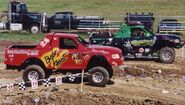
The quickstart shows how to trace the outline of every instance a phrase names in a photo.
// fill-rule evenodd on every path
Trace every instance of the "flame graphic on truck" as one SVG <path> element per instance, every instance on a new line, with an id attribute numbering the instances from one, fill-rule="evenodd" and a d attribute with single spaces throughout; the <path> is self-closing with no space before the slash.
<path id="1" fill-rule="evenodd" d="M 49 67 L 59 68 L 62 64 L 68 60 L 67 54 L 68 56 L 69 52 L 68 50 L 59 51 L 61 50 L 58 48 L 53 48 L 52 50 L 42 55 L 41 59 L 44 63 L 46 67 L 47 67 L 51 66 Z"/>

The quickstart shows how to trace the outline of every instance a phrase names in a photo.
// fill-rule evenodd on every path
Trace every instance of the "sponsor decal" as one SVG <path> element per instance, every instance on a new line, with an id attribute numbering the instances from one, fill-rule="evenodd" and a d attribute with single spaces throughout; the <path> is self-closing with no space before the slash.
<path id="1" fill-rule="evenodd" d="M 89 55 L 88 54 L 84 52 L 85 53 L 79 54 L 81 53 L 76 53 L 72 54 L 72 60 L 77 64 L 82 64 L 84 59 L 84 61 L 88 61 L 86 60 L 89 59 Z"/>
<path id="2" fill-rule="evenodd" d="M 7 54 L 11 55 L 13 58 L 13 54 L 19 54 L 32 55 L 38 55 L 39 51 L 40 50 L 18 50 L 14 49 L 16 50 L 7 50 Z"/>
<path id="3" fill-rule="evenodd" d="M 44 38 L 43 41 L 40 42 L 40 44 L 43 48 L 44 47 L 51 41 L 47 38 Z"/>
<path id="4" fill-rule="evenodd" d="M 145 52 L 149 52 L 150 50 L 151 49 L 147 48 L 146 47 Z"/>
<path id="5" fill-rule="evenodd" d="M 74 53 L 73 55 L 72 53 L 72 58 L 75 63 L 77 64 L 81 64 L 83 61 L 83 60 L 79 53 Z"/>
<path id="6" fill-rule="evenodd" d="M 41 56 L 41 59 L 44 63 L 46 67 L 50 66 L 55 68 L 59 68 L 62 64 L 68 60 L 67 54 L 68 56 L 69 52 L 68 50 L 59 51 L 61 50 L 58 48 L 53 48 L 52 50 L 46 53 Z"/>
<path id="7" fill-rule="evenodd" d="M 124 45 L 130 52 L 133 48 L 130 42 L 131 41 L 127 41 Z"/>
<path id="8" fill-rule="evenodd" d="M 57 40 L 57 37 L 52 38 L 55 40 Z"/>
<path id="9" fill-rule="evenodd" d="M 86 52 L 82 53 L 83 58 L 85 61 L 91 57 L 86 53 L 84 53 Z"/>
<path id="10" fill-rule="evenodd" d="M 134 40 L 130 42 L 132 43 L 131 44 L 134 46 L 146 46 L 147 45 L 152 46 L 154 44 L 153 40 Z"/>
<path id="11" fill-rule="evenodd" d="M 144 48 L 139 48 L 139 52 L 142 53 L 144 52 Z"/>

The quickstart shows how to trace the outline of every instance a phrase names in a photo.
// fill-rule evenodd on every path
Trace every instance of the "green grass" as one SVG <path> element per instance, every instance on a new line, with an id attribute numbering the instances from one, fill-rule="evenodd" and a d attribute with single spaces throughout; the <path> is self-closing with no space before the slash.
<path id="1" fill-rule="evenodd" d="M 1 32 L 0 35 L 0 41 L 19 41 L 26 42 L 27 41 L 35 43 L 41 42 L 40 41 L 44 36 L 45 35 L 41 33 L 36 35 L 34 34 L 32 34 L 24 32 L 23 33 L 17 32 Z"/>
<path id="2" fill-rule="evenodd" d="M 104 17 L 108 19 L 118 20 L 122 20 L 123 19 L 123 15 L 127 12 L 152 12 L 156 15 L 184 15 L 185 13 L 185 0 L 26 0 L 26 2 L 28 5 L 29 11 L 44 11 L 48 13 L 54 13 L 58 11 L 72 11 L 76 13 L 78 15 L 99 15 Z M 1 0 L 0 3 L 0 10 L 4 10 L 7 9 L 8 0 Z"/>
<path id="3" fill-rule="evenodd" d="M 26 41 L 34 43 L 39 43 L 42 38 L 44 38 L 45 34 L 41 33 L 37 34 L 32 34 L 25 32 L 19 33 L 21 32 L 13 32 L 3 31 L 5 32 L 0 32 L 0 41 L 19 41 L 26 42 Z M 88 35 L 86 34 L 79 34 L 80 36 L 81 37 L 85 39 L 86 38 L 88 38 Z"/>

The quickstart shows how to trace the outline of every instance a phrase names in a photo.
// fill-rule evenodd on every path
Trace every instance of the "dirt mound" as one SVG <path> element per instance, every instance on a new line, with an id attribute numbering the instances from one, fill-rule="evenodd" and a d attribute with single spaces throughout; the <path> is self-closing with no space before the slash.
<path id="1" fill-rule="evenodd" d="M 56 92 L 52 93 L 49 97 L 42 96 L 35 98 L 35 99 L 29 96 L 23 96 L 15 100 L 20 100 L 14 104 L 20 105 L 18 104 L 25 105 L 33 105 L 37 104 L 42 105 L 97 105 L 95 104 L 104 105 L 169 105 L 174 103 L 163 102 L 159 100 L 151 99 L 150 98 L 130 99 L 127 97 L 116 95 L 105 94 L 99 93 L 101 94 L 87 93 L 76 93 L 68 91 L 64 91 L 60 92 Z"/>
<path id="2" fill-rule="evenodd" d="M 178 77 L 180 77 L 184 75 L 185 75 L 185 70 L 184 72 L 185 65 L 182 63 L 183 61 L 180 63 L 175 62 L 172 64 L 166 64 L 158 62 L 152 61 L 129 61 L 125 62 L 128 67 L 127 71 L 126 69 L 125 72 L 126 74 L 135 76 L 148 77 L 154 77 L 159 75 L 168 76 L 174 75 Z"/>

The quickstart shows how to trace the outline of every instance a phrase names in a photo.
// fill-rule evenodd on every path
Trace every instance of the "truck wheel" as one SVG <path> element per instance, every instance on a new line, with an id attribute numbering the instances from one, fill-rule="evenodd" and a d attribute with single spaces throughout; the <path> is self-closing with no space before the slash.
<path id="1" fill-rule="evenodd" d="M 108 72 L 105 68 L 101 67 L 95 67 L 91 69 L 90 68 L 89 73 L 90 75 L 88 79 L 89 79 L 89 81 L 92 85 L 104 87 L 108 81 L 109 80 L 109 76 Z"/>
<path id="2" fill-rule="evenodd" d="M 23 73 L 23 79 L 26 83 L 28 81 L 35 80 L 44 79 L 45 77 L 45 72 L 44 71 L 40 66 L 36 65 L 31 65 L 27 67 L 26 68 Z"/>
<path id="3" fill-rule="evenodd" d="M 33 25 L 30 27 L 30 32 L 34 34 L 35 34 L 39 33 L 40 29 L 39 25 L 35 25 L 37 24 Z"/>
<path id="4" fill-rule="evenodd" d="M 165 63 L 173 63 L 175 59 L 175 53 L 174 49 L 167 47 L 165 47 L 161 49 L 159 53 L 159 57 L 160 61 L 164 62 Z"/>

